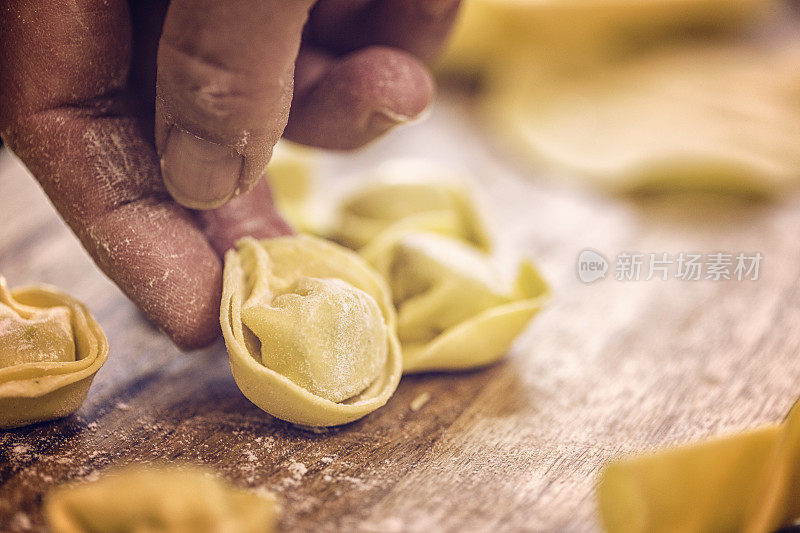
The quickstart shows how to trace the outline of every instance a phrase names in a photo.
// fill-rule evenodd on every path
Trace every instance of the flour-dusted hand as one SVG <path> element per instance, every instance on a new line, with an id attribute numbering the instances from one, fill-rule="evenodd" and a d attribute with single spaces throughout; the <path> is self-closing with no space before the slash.
<path id="1" fill-rule="evenodd" d="M 221 255 L 240 235 L 268 238 L 292 232 L 274 209 L 267 184 L 259 180 L 277 139 L 283 134 L 296 141 L 331 148 L 354 148 L 417 116 L 429 106 L 435 87 L 423 62 L 437 52 L 455 15 L 459 0 L 320 0 L 243 0 L 223 2 L 184 0 L 139 2 L 79 0 L 66 6 L 26 0 L 8 0 L 0 5 L 0 136 L 27 166 L 102 270 L 162 329 L 182 348 L 201 347 L 219 335 L 218 316 L 221 287 Z"/>

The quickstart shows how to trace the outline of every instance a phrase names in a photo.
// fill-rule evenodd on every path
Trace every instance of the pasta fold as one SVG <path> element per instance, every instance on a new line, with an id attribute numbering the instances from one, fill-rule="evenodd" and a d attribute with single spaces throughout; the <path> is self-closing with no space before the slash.
<path id="1" fill-rule="evenodd" d="M 52 287 L 42 286 L 25 287 L 10 291 L 4 278 L 0 275 L 0 428 L 12 428 L 66 416 L 76 411 L 85 399 L 94 376 L 107 359 L 109 348 L 107 339 L 99 325 L 83 305 L 64 293 Z"/>
<path id="2" fill-rule="evenodd" d="M 435 166 L 412 161 L 399 160 L 380 168 L 376 181 L 346 199 L 340 206 L 338 222 L 330 233 L 333 239 L 352 249 L 360 249 L 384 232 L 389 231 L 397 232 L 411 230 L 431 231 L 448 235 L 465 241 L 484 251 L 490 249 L 490 241 L 482 221 L 466 188 L 458 181 L 441 178 L 442 170 Z"/>
<path id="3" fill-rule="evenodd" d="M 47 496 L 44 513 L 51 530 L 55 533 L 103 533 L 111 531 L 121 533 L 147 532 L 158 533 L 266 533 L 276 530 L 278 507 L 275 499 L 270 493 L 258 493 L 234 487 L 202 469 L 161 468 L 134 466 L 107 474 L 96 481 L 82 484 L 70 484 L 57 488 Z"/>
<path id="4" fill-rule="evenodd" d="M 351 422 L 384 405 L 397 387 L 401 372 L 401 354 L 395 331 L 395 317 L 387 288 L 378 275 L 357 255 L 337 245 L 309 236 L 293 236 L 259 241 L 246 237 L 225 255 L 221 323 L 234 377 L 242 392 L 260 408 L 278 418 L 306 426 L 332 426 Z"/>
<path id="5" fill-rule="evenodd" d="M 461 370 L 484 366 L 496 361 L 506 353 L 514 340 L 546 302 L 549 290 L 546 284 L 531 263 L 525 261 L 520 265 L 515 287 L 507 288 L 494 273 L 486 257 L 472 247 L 458 240 L 432 233 L 408 232 L 400 236 L 387 234 L 372 243 L 362 251 L 365 257 L 381 274 L 390 286 L 398 317 L 398 334 L 403 348 L 403 369 L 405 373 L 441 370 Z"/>
<path id="6" fill-rule="evenodd" d="M 767 533 L 789 525 L 800 516 L 800 407 L 796 403 L 783 423 L 759 428 L 744 433 L 613 462 L 604 469 L 598 487 L 599 510 L 605 529 L 610 532 L 649 532 L 674 531 L 697 532 L 740 531 L 751 533 Z"/>

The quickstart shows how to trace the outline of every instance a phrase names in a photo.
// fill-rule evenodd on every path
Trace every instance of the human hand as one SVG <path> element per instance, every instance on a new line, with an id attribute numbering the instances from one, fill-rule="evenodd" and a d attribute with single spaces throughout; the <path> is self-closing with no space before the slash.
<path id="1" fill-rule="evenodd" d="M 7 0 L 0 5 L 0 136 L 27 166 L 99 267 L 179 346 L 188 350 L 206 345 L 217 338 L 223 252 L 241 235 L 268 238 L 292 232 L 274 209 L 267 184 L 260 178 L 279 137 L 326 148 L 354 148 L 417 116 L 430 104 L 435 87 L 422 61 L 436 54 L 455 16 L 458 0 L 319 0 L 201 0 L 76 0 L 68 4 L 18 0 Z"/>

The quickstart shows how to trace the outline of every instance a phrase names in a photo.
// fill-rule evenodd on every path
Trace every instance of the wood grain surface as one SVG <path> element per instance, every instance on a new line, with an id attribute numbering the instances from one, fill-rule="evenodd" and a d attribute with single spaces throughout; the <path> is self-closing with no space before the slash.
<path id="1" fill-rule="evenodd" d="M 597 531 L 594 486 L 601 465 L 614 456 L 741 429 L 780 419 L 800 392 L 800 245 L 800 199 L 795 196 L 759 203 L 708 196 L 612 197 L 517 167 L 468 120 L 469 105 L 457 98 L 444 98 L 428 121 L 397 132 L 353 156 L 326 156 L 321 163 L 319 188 L 329 197 L 358 183 L 375 162 L 400 154 L 421 156 L 444 161 L 473 173 L 498 240 L 499 265 L 510 273 L 516 256 L 534 257 L 554 287 L 554 302 L 535 319 L 504 362 L 484 370 L 459 374 L 434 374 L 405 378 L 388 405 L 354 424 L 321 432 L 307 432 L 273 419 L 246 400 L 233 381 L 222 342 L 197 353 L 179 353 L 95 267 L 19 162 L 8 152 L 0 153 L 0 270 L 13 286 L 38 282 L 52 283 L 87 303 L 108 333 L 112 351 L 79 413 L 65 419 L 0 433 L 0 531 L 42 531 L 41 495 L 65 480 L 97 477 L 106 467 L 134 462 L 179 461 L 209 465 L 239 486 L 276 491 L 285 502 L 281 526 L 286 531 Z M 610 277 L 591 285 L 582 284 L 575 274 L 577 254 L 588 246 L 613 259 L 619 252 L 761 252 L 764 256 L 759 281 L 618 281 Z M 431 399 L 418 410 L 411 410 L 413 401 L 426 392 Z"/>

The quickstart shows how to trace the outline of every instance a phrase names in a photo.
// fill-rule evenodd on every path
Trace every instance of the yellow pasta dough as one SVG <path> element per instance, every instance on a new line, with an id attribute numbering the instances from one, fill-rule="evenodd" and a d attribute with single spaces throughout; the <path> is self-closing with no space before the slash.
<path id="1" fill-rule="evenodd" d="M 613 190 L 699 189 L 763 195 L 784 189 L 800 180 L 800 106 L 796 105 L 800 87 L 800 46 L 725 45 L 721 46 L 690 46 L 646 54 L 638 58 L 577 74 L 548 77 L 540 75 L 528 57 L 520 55 L 494 76 L 485 95 L 486 119 L 500 138 L 538 165 L 586 179 Z"/>
<path id="2" fill-rule="evenodd" d="M 42 286 L 27 287 L 9 291 L 5 279 L 0 275 L 0 427 L 9 428 L 62 417 L 72 413 L 78 409 L 85 398 L 95 374 L 107 359 L 109 349 L 107 340 L 99 325 L 82 304 L 54 288 Z"/>
<path id="3" fill-rule="evenodd" d="M 278 509 L 275 498 L 267 493 L 257 493 L 232 486 L 212 474 L 199 469 L 158 468 L 138 466 L 110 473 L 93 482 L 60 487 L 48 495 L 45 506 L 45 516 L 53 533 L 267 533 L 276 529 Z"/>
<path id="4" fill-rule="evenodd" d="M 776 3 L 772 0 L 465 0 L 457 23 L 439 66 L 440 70 L 462 74 L 483 74 L 503 67 L 508 56 L 523 50 L 538 70 L 602 61 L 628 48 L 641 47 L 643 41 L 671 35 L 679 35 L 685 28 L 725 29 L 751 21 L 768 11 Z"/>
<path id="5" fill-rule="evenodd" d="M 800 516 L 800 408 L 796 403 L 783 424 L 768 426 L 740 434 L 614 462 L 604 468 L 598 488 L 599 509 L 606 530 L 612 533 L 659 532 L 685 531 L 696 532 L 742 531 L 749 533 L 767 533 L 789 525 Z"/>
<path id="6" fill-rule="evenodd" d="M 512 289 L 505 286 L 492 271 L 486 257 L 473 248 L 455 239 L 433 233 L 409 232 L 399 236 L 386 234 L 363 250 L 364 256 L 382 274 L 389 284 L 398 315 L 398 333 L 403 349 L 403 368 L 406 373 L 439 370 L 458 370 L 488 365 L 504 355 L 516 337 L 544 304 L 548 291 L 547 286 L 533 266 L 525 261 L 520 267 L 516 286 Z"/>
<path id="7" fill-rule="evenodd" d="M 379 168 L 374 182 L 345 200 L 340 207 L 338 224 L 330 233 L 334 239 L 353 249 L 360 249 L 382 233 L 388 231 L 403 231 L 411 229 L 437 232 L 459 238 L 483 250 L 488 250 L 490 243 L 485 228 L 466 188 L 456 180 L 443 179 L 447 171 L 435 165 L 411 160 L 401 160 L 388 163 Z"/>
<path id="8" fill-rule="evenodd" d="M 281 139 L 275 146 L 266 174 L 275 203 L 282 215 L 297 229 L 303 231 L 311 231 L 312 222 L 307 207 L 307 202 L 310 195 L 315 165 L 315 159 L 313 150 Z"/>
<path id="9" fill-rule="evenodd" d="M 307 426 L 329 426 L 343 424 L 358 419 L 386 403 L 399 383 L 402 362 L 395 330 L 395 317 L 388 291 L 383 281 L 359 256 L 337 245 L 309 236 L 293 236 L 266 240 L 243 239 L 226 254 L 221 311 L 221 322 L 233 374 L 242 392 L 261 409 L 281 419 Z"/>

